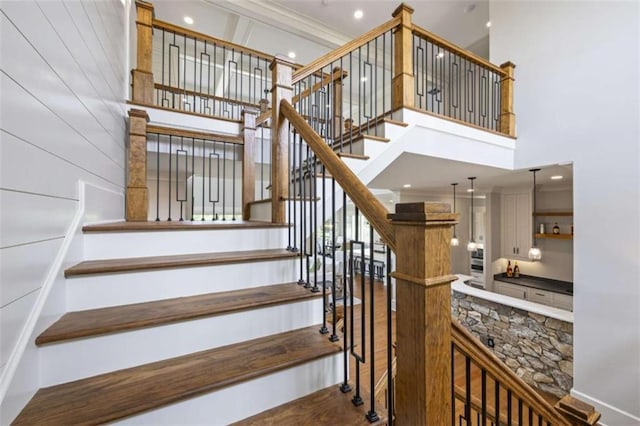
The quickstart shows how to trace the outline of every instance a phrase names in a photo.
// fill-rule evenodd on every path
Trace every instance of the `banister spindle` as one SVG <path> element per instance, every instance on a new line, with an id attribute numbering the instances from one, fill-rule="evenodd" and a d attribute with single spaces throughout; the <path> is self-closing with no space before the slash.
<path id="1" fill-rule="evenodd" d="M 153 38 L 152 30 L 153 26 L 154 8 L 152 4 L 141 0 L 137 0 L 135 4 L 137 16 L 136 23 L 137 37 L 136 68 L 131 71 L 132 83 L 132 92 L 131 96 L 133 101 L 150 105 L 154 103 L 153 95 L 154 93 L 154 79 L 152 71 L 152 60 Z"/>
<path id="2" fill-rule="evenodd" d="M 452 233 L 451 229 L 458 217 L 447 204 L 435 203 L 409 203 L 396 205 L 396 213 L 388 215 L 395 229 L 396 243 L 396 271 L 392 275 L 396 279 L 397 299 L 397 341 L 396 422 L 400 425 L 443 425 L 451 422 L 451 304 L 451 282 L 457 278 L 451 274 L 451 252 L 449 244 Z"/>

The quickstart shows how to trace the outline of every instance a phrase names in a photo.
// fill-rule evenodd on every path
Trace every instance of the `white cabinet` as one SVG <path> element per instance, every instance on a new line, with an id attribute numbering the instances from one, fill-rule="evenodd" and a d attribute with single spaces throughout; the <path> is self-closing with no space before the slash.
<path id="1" fill-rule="evenodd" d="M 528 260 L 528 251 L 532 243 L 532 217 L 531 192 L 524 192 L 522 193 L 503 193 L 501 202 L 502 232 L 502 253 L 503 257 L 517 259 Z"/>
<path id="2" fill-rule="evenodd" d="M 494 282 L 494 286 L 497 292 L 504 295 L 550 306 L 570 311 L 573 311 L 573 300 L 572 296 L 554 292 L 532 288 L 495 280 Z"/>

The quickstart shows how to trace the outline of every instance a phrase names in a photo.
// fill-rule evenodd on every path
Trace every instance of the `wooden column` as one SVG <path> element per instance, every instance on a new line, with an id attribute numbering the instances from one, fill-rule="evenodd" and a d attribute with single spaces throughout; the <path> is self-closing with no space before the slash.
<path id="1" fill-rule="evenodd" d="M 392 110 L 404 107 L 412 107 L 415 105 L 413 65 L 412 16 L 414 9 L 403 2 L 392 14 L 394 18 L 399 16 L 401 20 L 401 25 L 395 30 L 394 55 L 394 74 L 392 82 Z"/>
<path id="2" fill-rule="evenodd" d="M 255 201 L 255 147 L 256 121 L 259 111 L 257 108 L 245 107 L 243 111 L 243 138 L 244 142 L 243 149 L 243 181 L 242 185 L 243 191 L 242 201 L 243 209 L 243 220 L 250 220 L 250 202 Z"/>
<path id="3" fill-rule="evenodd" d="M 272 87 L 271 91 L 272 99 L 272 123 L 271 134 L 272 142 L 271 175 L 272 219 L 272 223 L 285 223 L 285 201 L 288 196 L 289 163 L 288 142 L 288 121 L 280 114 L 280 101 L 284 99 L 291 102 L 292 96 L 292 80 L 293 64 L 287 58 L 277 55 L 269 65 L 272 72 Z"/>
<path id="4" fill-rule="evenodd" d="M 333 130 L 333 136 L 334 141 L 339 139 L 343 133 L 343 123 L 342 106 L 343 82 L 341 77 L 346 75 L 341 68 L 337 67 L 332 72 L 333 76 L 339 76 L 336 78 L 334 77 L 332 90 Z"/>
<path id="5" fill-rule="evenodd" d="M 147 221 L 148 213 L 147 161 L 146 155 L 147 151 L 146 147 L 147 143 L 146 128 L 149 119 L 146 111 L 142 110 L 133 109 L 129 111 L 129 138 L 127 187 L 126 196 L 126 221 Z"/>
<path id="6" fill-rule="evenodd" d="M 515 116 L 513 106 L 514 84 L 514 73 L 515 65 L 509 61 L 501 65 L 501 67 L 506 74 L 501 81 L 501 102 L 500 125 L 500 132 L 510 136 L 515 137 Z"/>
<path id="7" fill-rule="evenodd" d="M 393 275 L 396 280 L 397 296 L 397 338 L 396 421 L 398 425 L 442 425 L 451 423 L 451 326 L 450 283 L 457 278 L 451 274 L 450 243 L 452 233 L 451 229 L 458 217 L 447 204 L 433 203 L 409 203 L 396 205 L 396 213 L 389 215 L 395 230 L 397 266 Z"/>
<path id="8" fill-rule="evenodd" d="M 136 6 L 137 18 L 136 22 L 137 36 L 137 57 L 136 68 L 131 71 L 132 85 L 132 101 L 147 104 L 153 104 L 153 100 L 154 82 L 152 70 L 152 40 L 153 42 L 152 29 L 154 12 L 154 8 L 152 4 L 141 0 L 136 0 Z"/>

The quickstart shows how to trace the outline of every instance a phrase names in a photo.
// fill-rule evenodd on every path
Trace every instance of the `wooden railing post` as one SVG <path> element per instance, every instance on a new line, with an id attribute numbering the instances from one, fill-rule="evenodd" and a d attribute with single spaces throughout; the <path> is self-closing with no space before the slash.
<path id="1" fill-rule="evenodd" d="M 392 83 L 392 110 L 404 107 L 413 107 L 415 104 L 413 62 L 413 46 L 412 23 L 412 15 L 415 10 L 403 2 L 392 14 L 393 17 L 400 17 L 401 22 L 395 33 L 394 52 L 394 71 Z"/>
<path id="2" fill-rule="evenodd" d="M 270 66 L 272 73 L 272 123 L 271 134 L 272 142 L 271 175 L 272 219 L 272 223 L 285 223 L 285 201 L 288 196 L 288 180 L 290 175 L 288 146 L 289 140 L 288 120 L 281 115 L 280 108 L 280 103 L 283 99 L 291 102 L 293 89 L 292 84 L 293 63 L 283 56 L 276 56 Z"/>
<path id="3" fill-rule="evenodd" d="M 458 217 L 447 204 L 433 203 L 410 203 L 396 205 L 396 213 L 389 215 L 395 230 L 397 265 L 393 275 L 396 280 L 397 298 L 397 341 L 396 420 L 398 425 L 442 425 L 451 423 L 451 362 L 451 282 L 457 278 L 451 274 L 450 248 L 451 230 Z"/>
<path id="4" fill-rule="evenodd" d="M 333 139 L 335 140 L 343 134 L 343 107 L 342 103 L 343 99 L 342 95 L 343 93 L 343 70 L 339 67 L 335 67 L 332 72 L 334 76 L 338 74 L 338 78 L 333 79 L 332 88 L 332 98 L 331 103 L 333 114 L 332 121 L 333 119 Z"/>
<path id="5" fill-rule="evenodd" d="M 152 69 L 152 46 L 153 42 L 152 29 L 153 24 L 154 8 L 152 4 L 148 2 L 140 0 L 136 0 L 136 7 L 137 17 L 136 21 L 137 37 L 136 68 L 131 71 L 132 85 L 132 101 L 147 104 L 153 104 L 154 81 Z"/>
<path id="6" fill-rule="evenodd" d="M 142 110 L 132 109 L 128 112 L 129 118 L 129 144 L 127 168 L 128 166 L 126 197 L 126 221 L 147 221 L 148 213 L 147 161 L 147 140 L 146 131 L 147 123 L 149 119 L 146 111 Z"/>
<path id="7" fill-rule="evenodd" d="M 255 201 L 255 149 L 256 121 L 259 111 L 257 108 L 245 107 L 243 111 L 243 162 L 242 166 L 243 172 L 243 180 L 242 184 L 243 192 L 242 200 L 243 210 L 243 220 L 250 220 L 250 202 Z"/>
<path id="8" fill-rule="evenodd" d="M 509 136 L 514 137 L 516 136 L 515 129 L 515 115 L 513 107 L 514 85 L 514 73 L 515 65 L 510 62 L 506 62 L 499 67 L 507 74 L 501 79 L 501 92 L 500 96 L 501 100 L 500 125 L 500 132 Z"/>

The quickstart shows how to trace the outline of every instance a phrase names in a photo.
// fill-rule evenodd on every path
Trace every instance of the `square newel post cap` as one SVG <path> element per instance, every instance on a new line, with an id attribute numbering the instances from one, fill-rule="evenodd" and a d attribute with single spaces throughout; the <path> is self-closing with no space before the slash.
<path id="1" fill-rule="evenodd" d="M 504 69 L 508 68 L 515 69 L 516 67 L 516 65 L 510 61 L 507 61 L 500 65 L 500 68 Z"/>
<path id="2" fill-rule="evenodd" d="M 269 66 L 270 70 L 273 70 L 276 65 L 282 65 L 287 66 L 293 68 L 295 64 L 293 61 L 291 61 L 288 57 L 279 54 L 274 57 Z"/>
<path id="3" fill-rule="evenodd" d="M 401 3 L 394 11 L 392 14 L 392 17 L 396 17 L 402 13 L 402 12 L 406 12 L 410 15 L 414 13 L 414 9 L 409 5 L 405 3 Z"/>
<path id="4" fill-rule="evenodd" d="M 139 109 L 130 109 L 128 112 L 129 117 L 132 118 L 144 118 L 147 122 L 149 121 L 149 117 L 147 111 Z"/>
<path id="5" fill-rule="evenodd" d="M 446 203 L 417 202 L 419 203 L 408 203 L 396 204 L 396 212 L 387 215 L 393 224 L 412 223 L 421 223 L 443 225 L 452 225 L 457 224 L 459 214 L 451 212 L 451 206 Z"/>

